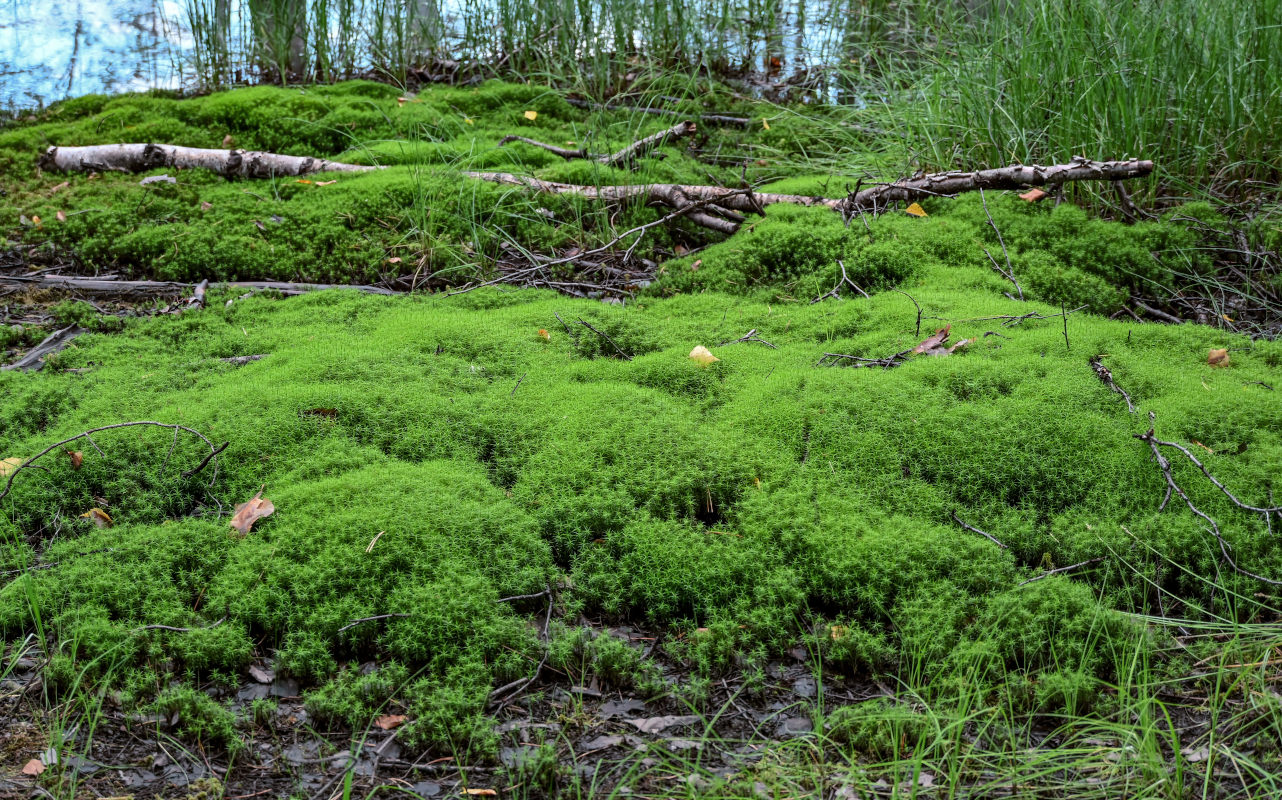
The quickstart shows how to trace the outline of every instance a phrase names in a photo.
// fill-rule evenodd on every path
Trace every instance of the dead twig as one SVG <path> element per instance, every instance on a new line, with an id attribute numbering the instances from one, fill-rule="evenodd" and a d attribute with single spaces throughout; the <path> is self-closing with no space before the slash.
<path id="1" fill-rule="evenodd" d="M 902 294 L 910 299 L 913 303 L 916 309 L 916 318 L 914 338 L 921 336 L 920 335 L 920 326 L 922 319 L 922 308 L 912 295 L 899 289 L 892 289 L 892 291 Z"/>
<path id="2" fill-rule="evenodd" d="M 363 623 L 385 619 L 394 618 L 407 618 L 413 615 L 406 613 L 389 613 L 351 620 L 348 624 L 339 629 L 336 633 L 342 633 Z"/>
<path id="3" fill-rule="evenodd" d="M 1143 311 L 1166 322 L 1173 324 L 1183 324 L 1184 320 L 1178 317 L 1150 306 L 1136 297 L 1132 296 L 1130 302 Z"/>
<path id="4" fill-rule="evenodd" d="M 967 523 L 960 519 L 955 510 L 950 513 L 953 520 L 962 527 L 967 530 L 980 535 L 997 545 L 1003 549 L 1009 549 L 1006 545 L 991 535 Z"/>
<path id="5" fill-rule="evenodd" d="M 518 135 L 509 135 L 502 138 L 498 143 L 500 147 L 510 142 L 517 141 L 541 148 L 567 160 L 589 160 L 607 166 L 616 166 L 623 163 L 629 163 L 671 140 L 694 134 L 697 130 L 696 122 L 682 121 L 674 126 L 636 141 L 612 154 L 602 155 L 593 155 L 588 152 L 586 147 L 572 150 L 545 143 Z"/>
<path id="6" fill-rule="evenodd" d="M 835 366 L 843 360 L 855 362 L 849 366 L 855 368 L 879 366 L 883 368 L 893 368 L 907 362 L 907 357 L 914 351 L 910 349 L 880 358 L 872 358 L 836 353 L 825 353 L 815 366 Z"/>
<path id="7" fill-rule="evenodd" d="M 1068 566 L 1046 571 L 1034 577 L 1021 582 L 1017 586 L 1023 586 L 1043 579 L 1053 575 L 1065 573 L 1089 565 L 1101 562 L 1105 560 L 1103 557 L 1096 557 Z"/>
<path id="8" fill-rule="evenodd" d="M 1124 398 L 1130 412 L 1134 414 L 1135 408 L 1129 394 L 1115 382 L 1110 370 L 1102 364 L 1103 355 L 1097 355 L 1088 360 L 1090 365 L 1101 381 L 1105 383 L 1113 392 L 1121 394 Z"/>
<path id="9" fill-rule="evenodd" d="M 723 341 L 717 347 L 746 342 L 756 342 L 764 345 L 772 349 L 778 349 L 775 345 L 761 338 L 758 334 L 757 329 L 753 328 L 746 334 L 738 339 Z"/>
<path id="10" fill-rule="evenodd" d="M 1259 508 L 1243 503 L 1234 496 L 1185 448 L 1175 443 L 1155 438 L 1155 412 L 1150 412 L 1150 429 L 1144 434 L 1134 434 L 1135 438 L 1148 443 L 1166 483 L 1166 493 L 1158 511 L 1164 510 L 1172 494 L 1177 494 L 1194 514 L 1205 521 L 1218 543 L 1225 562 L 1238 573 L 1271 585 L 1282 586 L 1282 581 L 1274 580 L 1252 572 L 1238 565 L 1230 552 L 1230 546 L 1223 536 L 1216 521 L 1192 503 L 1191 499 L 1174 479 L 1171 464 L 1161 451 L 1159 447 L 1172 447 L 1181 451 L 1237 506 L 1246 510 L 1263 513 L 1267 523 L 1269 514 L 1282 512 L 1282 508 L 1276 507 Z"/>
<path id="11" fill-rule="evenodd" d="M 194 628 L 188 627 L 179 627 L 164 625 L 146 625 L 131 630 L 131 633 L 137 633 L 150 630 L 161 630 L 173 632 L 187 632 L 200 629 L 207 630 L 215 628 L 227 621 L 228 617 L 224 616 L 215 622 L 207 626 Z"/>
<path id="12" fill-rule="evenodd" d="M 626 360 L 631 361 L 633 357 L 627 353 L 607 334 L 594 327 L 589 323 L 579 318 L 577 322 L 595 333 L 610 343 L 619 354 Z"/>
<path id="13" fill-rule="evenodd" d="M 982 248 L 997 272 L 1012 282 L 1016 290 L 1020 301 L 1024 300 L 1022 290 L 1015 277 L 1009 254 L 1002 235 L 989 211 L 983 189 L 981 186 L 978 191 L 989 224 L 996 234 L 1006 262 L 1006 269 L 1002 270 L 986 247 Z"/>
<path id="14" fill-rule="evenodd" d="M 489 702 L 492 706 L 492 711 L 496 714 L 514 701 L 531 685 L 537 680 L 550 656 L 550 648 L 545 648 L 543 656 L 538 663 L 533 674 L 524 679 L 519 679 L 496 689 L 490 693 Z M 555 599 L 552 592 L 552 586 L 548 585 L 544 593 L 548 599 L 545 617 L 540 633 L 540 640 L 546 643 Z"/>
<path id="15" fill-rule="evenodd" d="M 833 288 L 828 292 L 813 299 L 810 304 L 818 303 L 830 297 L 836 299 L 840 299 L 840 290 L 844 285 L 848 285 L 853 288 L 867 299 L 871 299 L 869 295 L 849 278 L 843 261 L 839 259 L 838 262 L 841 272 L 841 277 Z"/>
<path id="16" fill-rule="evenodd" d="M 152 426 L 185 431 L 199 438 L 210 447 L 211 453 L 194 469 L 184 473 L 185 478 L 197 472 L 227 447 L 226 443 L 217 448 L 209 439 L 199 432 L 186 426 L 152 421 L 133 421 L 94 428 L 52 444 L 13 469 L 0 492 L 0 501 L 8 494 L 16 477 L 25 469 L 34 468 L 34 462 L 58 448 L 82 438 L 87 439 L 100 455 L 104 455 L 90 436 L 103 431 L 139 426 Z M 213 480 L 209 483 L 212 487 Z"/>

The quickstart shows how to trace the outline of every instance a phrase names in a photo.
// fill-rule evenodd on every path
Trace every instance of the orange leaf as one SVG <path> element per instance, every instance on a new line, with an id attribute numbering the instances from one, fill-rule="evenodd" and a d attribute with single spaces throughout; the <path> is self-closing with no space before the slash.
<path id="1" fill-rule="evenodd" d="M 33 758 L 27 762 L 21 770 L 24 775 L 33 776 L 38 776 L 42 774 L 46 768 L 42 761 Z"/>
<path id="2" fill-rule="evenodd" d="M 537 335 L 546 341 L 550 342 L 551 338 L 550 333 L 545 329 L 540 328 Z"/>
<path id="3" fill-rule="evenodd" d="M 91 508 L 90 510 L 78 516 L 90 519 L 98 528 L 103 529 L 112 527 L 113 521 L 106 511 L 98 508 Z"/>
<path id="4" fill-rule="evenodd" d="M 1031 203 L 1032 202 L 1036 202 L 1048 196 L 1048 193 L 1038 188 L 1031 188 L 1028 192 L 1018 195 L 1019 198 Z"/>
<path id="5" fill-rule="evenodd" d="M 837 625 L 830 626 L 830 638 L 834 641 L 838 641 L 846 637 L 849 632 L 847 626 Z"/>
<path id="6" fill-rule="evenodd" d="M 73 451 L 67 450 L 66 453 L 68 454 L 73 470 L 79 470 L 83 461 L 83 451 Z"/>
<path id="7" fill-rule="evenodd" d="M 1227 349 L 1210 349 L 1207 362 L 1210 367 L 1227 367 L 1230 363 L 1230 357 Z"/>
<path id="8" fill-rule="evenodd" d="M 261 497 L 262 489 L 248 502 L 237 506 L 230 525 L 239 532 L 242 536 L 247 535 L 254 524 L 257 520 L 270 515 L 275 511 L 274 506 L 270 500 Z"/>
<path id="9" fill-rule="evenodd" d="M 297 179 L 295 183 L 311 185 L 315 182 L 307 179 Z"/>
<path id="10" fill-rule="evenodd" d="M 31 218 L 32 221 L 37 228 L 41 227 L 42 222 L 41 218 L 37 215 L 33 215 Z"/>
<path id="11" fill-rule="evenodd" d="M 384 715 L 377 718 L 374 722 L 375 727 L 385 730 L 391 730 L 403 724 L 407 721 L 407 716 L 403 715 Z"/>
<path id="12" fill-rule="evenodd" d="M 913 202 L 906 208 L 906 213 L 918 217 L 925 217 L 928 215 L 919 203 Z"/>
<path id="13" fill-rule="evenodd" d="M 948 339 L 951 324 L 946 324 L 944 328 L 940 329 L 933 335 L 924 340 L 911 351 L 913 353 L 924 353 L 939 347 Z"/>

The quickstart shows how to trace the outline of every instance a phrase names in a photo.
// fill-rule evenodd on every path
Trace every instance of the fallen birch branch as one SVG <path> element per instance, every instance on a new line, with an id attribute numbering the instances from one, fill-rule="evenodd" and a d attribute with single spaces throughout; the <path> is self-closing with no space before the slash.
<path id="1" fill-rule="evenodd" d="M 105 299 L 140 300 L 181 296 L 198 290 L 202 284 L 161 281 L 135 280 L 120 280 L 56 275 L 58 274 L 33 276 L 0 276 L 0 288 L 12 287 L 28 291 L 59 291 L 92 296 Z M 286 296 L 294 296 L 317 290 L 334 289 L 354 289 L 366 293 L 392 295 L 401 293 L 382 287 L 366 285 L 320 284 L 262 281 L 250 282 L 209 283 L 201 281 L 207 286 L 255 291 L 274 290 Z"/>
<path id="2" fill-rule="evenodd" d="M 285 155 L 255 151 L 195 148 L 151 143 L 133 143 L 70 147 L 51 146 L 39 159 L 40 169 L 69 172 L 76 171 L 101 171 L 140 172 L 160 168 L 186 169 L 195 168 L 211 170 L 227 177 L 259 178 L 280 175 L 297 176 L 311 173 L 337 171 L 356 172 L 376 170 L 383 167 L 349 164 L 318 158 Z"/>
<path id="3" fill-rule="evenodd" d="M 876 185 L 839 198 L 756 192 L 745 192 L 741 189 L 699 185 L 659 184 L 619 186 L 588 186 L 551 182 L 528 176 L 494 172 L 464 172 L 463 176 L 496 183 L 523 187 L 539 193 L 566 194 L 610 202 L 638 199 L 678 209 L 695 202 L 710 203 L 709 208 L 721 217 L 691 215 L 692 221 L 723 233 L 733 233 L 740 222 L 724 212 L 757 213 L 765 206 L 776 203 L 828 207 L 848 217 L 866 211 L 880 211 L 897 202 L 910 202 L 936 196 L 950 197 L 964 192 L 982 189 L 1015 189 L 1087 180 L 1113 181 L 1146 176 L 1154 169 L 1153 162 L 1136 160 L 1100 162 L 1077 157 L 1072 163 L 1047 166 L 1022 165 L 972 172 L 945 172 Z"/>

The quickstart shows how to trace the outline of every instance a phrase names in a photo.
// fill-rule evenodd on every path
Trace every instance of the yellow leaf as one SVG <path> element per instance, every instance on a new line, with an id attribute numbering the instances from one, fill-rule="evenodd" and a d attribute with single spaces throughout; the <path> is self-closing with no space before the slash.
<path id="1" fill-rule="evenodd" d="M 1234 322 L 1235 320 L 1227 315 L 1228 314 L 1221 314 L 1221 317 L 1226 321 L 1230 323 Z"/>
<path id="2" fill-rule="evenodd" d="M 540 328 L 538 331 L 539 336 L 546 341 L 550 342 L 551 338 L 550 333 L 545 329 Z"/>
<path id="3" fill-rule="evenodd" d="M 848 629 L 846 626 L 838 625 L 833 625 L 830 629 L 830 638 L 834 641 L 838 641 L 846 637 L 848 633 Z"/>
<path id="4" fill-rule="evenodd" d="M 918 217 L 926 217 L 927 214 L 919 203 L 913 202 L 908 207 L 905 212 L 909 214 Z"/>
<path id="5" fill-rule="evenodd" d="M 464 121 L 464 122 L 469 125 L 474 125 L 474 121 L 472 118 L 466 117 L 465 116 Z"/>
<path id="6" fill-rule="evenodd" d="M 690 359 L 695 361 L 701 366 L 705 367 L 720 360 L 715 356 L 705 347 L 701 345 L 695 347 L 689 355 Z"/>
<path id="7" fill-rule="evenodd" d="M 1227 349 L 1210 349 L 1207 362 L 1210 367 L 1227 367 L 1230 363 L 1230 357 Z"/>
<path id="8" fill-rule="evenodd" d="M 42 223 L 41 218 L 37 215 L 33 215 L 31 219 L 36 227 L 40 227 Z"/>
<path id="9" fill-rule="evenodd" d="M 528 110 L 524 112 L 524 116 L 527 120 L 531 121 L 535 121 L 538 115 L 538 111 Z"/>
<path id="10" fill-rule="evenodd" d="M 770 126 L 767 119 L 763 117 L 762 119 L 763 127 L 764 130 L 770 130 Z"/>
<path id="11" fill-rule="evenodd" d="M 114 522 L 104 509 L 92 508 L 90 510 L 78 516 L 89 519 L 99 528 L 110 528 Z"/>
<path id="12" fill-rule="evenodd" d="M 0 477 L 6 477 L 15 472 L 20 468 L 26 459 L 12 457 L 10 458 L 0 459 Z"/>
<path id="13" fill-rule="evenodd" d="M 313 184 L 313 181 L 306 179 L 300 179 L 296 180 L 297 183 L 310 185 Z"/>

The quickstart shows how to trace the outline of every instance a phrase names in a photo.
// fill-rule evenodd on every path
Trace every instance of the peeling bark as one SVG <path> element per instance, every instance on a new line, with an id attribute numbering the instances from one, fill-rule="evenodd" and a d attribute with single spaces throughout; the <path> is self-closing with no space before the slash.
<path id="1" fill-rule="evenodd" d="M 349 164 L 317 158 L 285 155 L 254 151 L 192 148 L 171 145 L 134 143 L 71 147 L 52 146 L 39 158 L 39 166 L 45 170 L 68 171 L 106 171 L 139 172 L 160 168 L 186 169 L 191 168 L 208 169 L 228 177 L 259 178 L 281 175 L 294 176 L 318 172 L 343 171 L 371 171 L 382 167 Z"/>

